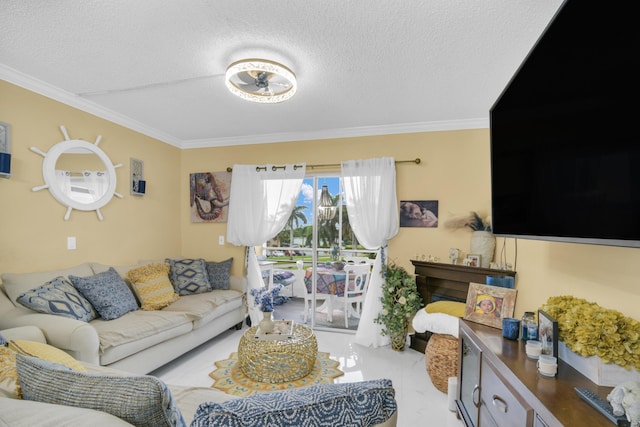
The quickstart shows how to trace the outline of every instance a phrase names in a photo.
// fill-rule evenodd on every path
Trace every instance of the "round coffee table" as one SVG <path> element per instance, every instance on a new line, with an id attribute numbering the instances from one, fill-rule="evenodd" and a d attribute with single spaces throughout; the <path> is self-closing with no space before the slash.
<path id="1" fill-rule="evenodd" d="M 317 340 L 311 329 L 302 325 L 294 324 L 292 338 L 279 340 L 260 340 L 255 337 L 258 326 L 253 326 L 247 329 L 241 338 L 238 350 L 238 366 L 246 376 L 256 381 L 268 383 L 280 383 L 294 381 L 308 375 L 314 367 L 317 357 Z"/>

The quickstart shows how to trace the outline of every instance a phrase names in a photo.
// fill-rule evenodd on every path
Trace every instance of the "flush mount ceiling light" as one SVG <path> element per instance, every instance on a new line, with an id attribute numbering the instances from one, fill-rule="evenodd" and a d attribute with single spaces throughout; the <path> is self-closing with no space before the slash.
<path id="1" fill-rule="evenodd" d="M 247 59 L 232 63 L 227 69 L 226 74 L 226 85 L 232 93 L 246 100 L 261 103 L 276 103 L 284 101 L 292 97 L 295 93 L 297 89 L 297 83 L 294 73 L 289 69 L 283 65 L 276 62 L 262 59 Z"/>

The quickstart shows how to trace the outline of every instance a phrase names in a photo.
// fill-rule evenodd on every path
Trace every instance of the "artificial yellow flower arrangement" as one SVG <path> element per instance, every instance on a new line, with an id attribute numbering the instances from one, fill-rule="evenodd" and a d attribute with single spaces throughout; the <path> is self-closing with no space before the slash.
<path id="1" fill-rule="evenodd" d="M 546 303 L 540 308 L 558 321 L 558 327 L 559 341 L 563 341 L 568 348 L 577 354 L 585 357 L 594 356 L 600 357 L 604 363 L 611 363 L 627 368 L 633 367 L 640 371 L 640 322 L 625 316 L 618 311 L 600 307 L 598 304 L 570 296 L 555 296 L 548 299 Z"/>

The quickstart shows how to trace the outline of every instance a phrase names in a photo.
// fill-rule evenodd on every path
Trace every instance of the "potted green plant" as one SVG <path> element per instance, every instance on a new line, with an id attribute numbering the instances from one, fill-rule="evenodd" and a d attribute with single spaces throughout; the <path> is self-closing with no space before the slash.
<path id="1" fill-rule="evenodd" d="M 383 296 L 381 297 L 382 309 L 373 322 L 383 325 L 382 335 L 390 335 L 392 348 L 397 351 L 403 351 L 405 347 L 409 323 L 417 311 L 422 305 L 422 299 L 417 289 L 415 278 L 402 267 L 398 265 L 394 262 L 390 262 L 383 270 L 383 274 L 385 278 L 385 282 L 383 286 Z"/>

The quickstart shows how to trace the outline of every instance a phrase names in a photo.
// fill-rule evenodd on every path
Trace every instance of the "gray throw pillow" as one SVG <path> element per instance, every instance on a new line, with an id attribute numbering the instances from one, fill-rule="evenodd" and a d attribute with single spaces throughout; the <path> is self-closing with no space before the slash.
<path id="1" fill-rule="evenodd" d="M 134 376 L 102 375 L 79 372 L 58 364 L 33 357 L 16 354 L 16 368 L 23 399 L 61 405 L 93 409 L 109 413 L 134 425 L 142 427 L 168 426 L 173 427 L 186 427 L 185 421 L 166 384 L 156 377 L 144 375 Z"/>
<path id="2" fill-rule="evenodd" d="M 65 278 L 60 276 L 36 288 L 23 293 L 17 298 L 17 302 L 34 311 L 47 314 L 58 315 L 88 322 L 99 316 L 89 301 L 81 295 L 79 291 Z"/>
<path id="3" fill-rule="evenodd" d="M 207 261 L 206 264 L 206 269 L 208 276 L 212 289 L 219 289 L 228 290 L 230 286 L 231 264 L 232 266 L 233 257 L 221 262 Z"/>
<path id="4" fill-rule="evenodd" d="M 104 320 L 110 320 L 118 318 L 127 313 L 139 309 L 134 295 L 121 277 L 112 266 L 108 271 L 100 273 L 87 277 L 81 277 L 69 275 L 69 279 L 77 290 L 89 301 Z"/>

